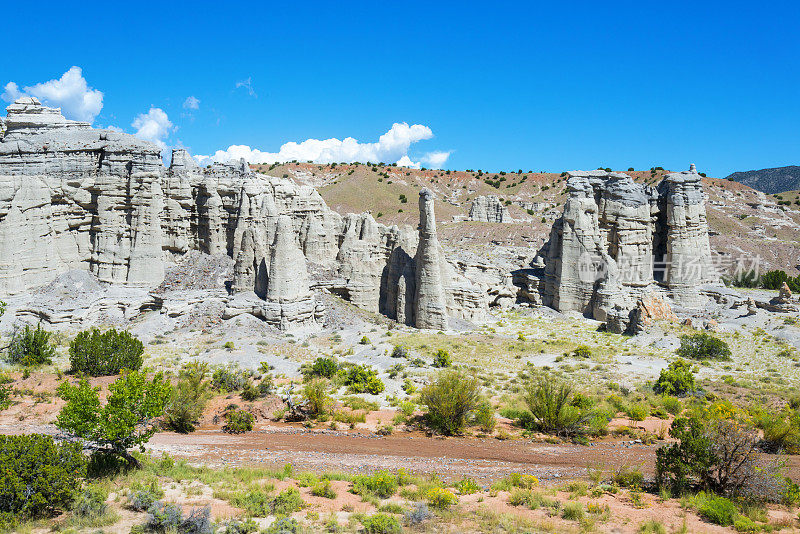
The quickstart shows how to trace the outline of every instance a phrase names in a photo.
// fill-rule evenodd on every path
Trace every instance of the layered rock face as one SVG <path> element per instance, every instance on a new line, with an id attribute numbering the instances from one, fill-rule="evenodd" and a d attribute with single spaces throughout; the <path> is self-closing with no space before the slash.
<path id="1" fill-rule="evenodd" d="M 506 223 L 511 222 L 511 218 L 506 207 L 496 195 L 489 195 L 487 196 L 479 196 L 474 199 L 470 208 L 469 219 L 475 221 L 479 221 L 501 223 Z"/>
<path id="2" fill-rule="evenodd" d="M 569 194 L 562 217 L 554 223 L 549 241 L 540 253 L 544 258 L 543 278 L 538 285 L 542 303 L 561 311 L 577 311 L 606 322 L 612 331 L 623 331 L 627 329 L 640 299 L 652 291 L 665 292 L 678 306 L 698 305 L 699 286 L 718 281 L 712 265 L 701 179 L 692 166 L 689 172 L 669 173 L 657 188 L 635 183 L 628 175 L 603 171 L 571 172 L 567 184 Z"/>
<path id="3" fill-rule="evenodd" d="M 427 307 L 420 324 L 442 329 L 445 315 L 474 321 L 484 318 L 487 295 L 453 272 L 436 239 L 432 197 L 419 236 L 412 229 L 378 224 L 368 213 L 342 216 L 329 209 L 315 189 L 284 179 L 254 174 L 243 160 L 201 168 L 185 150 L 173 150 L 171 167 L 165 169 L 157 146 L 123 133 L 91 128 L 89 124 L 66 120 L 58 110 L 42 106 L 36 99 L 25 97 L 10 106 L 0 134 L 0 294 L 11 295 L 47 284 L 69 270 L 89 271 L 101 282 L 153 288 L 163 280 L 166 267 L 191 251 L 231 257 L 235 261 L 226 314 L 253 313 L 281 329 L 314 326 L 321 320 L 322 308 L 313 297 L 312 288 L 326 288 L 366 310 L 385 313 L 407 324 L 417 324 L 418 286 Z M 314 278 L 310 283 L 306 264 L 313 266 Z M 435 279 L 434 262 L 441 268 L 440 280 Z M 419 278 L 416 265 L 424 265 Z M 417 252 L 417 241 L 425 245 Z"/>

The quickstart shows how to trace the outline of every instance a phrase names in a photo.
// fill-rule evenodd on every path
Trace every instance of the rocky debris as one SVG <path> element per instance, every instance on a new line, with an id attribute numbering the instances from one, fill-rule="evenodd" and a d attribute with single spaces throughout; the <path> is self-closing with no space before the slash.
<path id="1" fill-rule="evenodd" d="M 93 129 L 89 124 L 66 120 L 59 110 L 43 106 L 36 99 L 25 97 L 9 106 L 0 141 L 0 294 L 15 295 L 48 283 L 67 271 L 86 270 L 101 282 L 153 289 L 147 309 L 174 302 L 171 314 L 190 307 L 162 284 L 171 265 L 193 251 L 214 257 L 228 255 L 234 264 L 229 286 L 235 301 L 253 295 L 262 316 L 268 315 L 280 324 L 308 323 L 320 314 L 301 272 L 294 270 L 307 261 L 330 275 L 323 286 L 368 311 L 387 313 L 405 323 L 414 324 L 416 313 L 413 309 L 417 293 L 415 258 L 423 259 L 421 298 L 425 308 L 422 323 L 441 327 L 440 311 L 465 320 L 480 320 L 485 314 L 487 295 L 448 264 L 437 240 L 431 202 L 432 235 L 425 233 L 425 244 L 417 254 L 418 235 L 410 228 L 377 224 L 369 213 L 342 216 L 328 208 L 316 189 L 281 178 L 252 173 L 243 160 L 201 168 L 184 149 L 173 150 L 171 167 L 164 169 L 158 146 L 117 131 Z M 289 270 L 275 269 L 284 281 L 271 286 L 282 296 L 268 298 L 271 259 L 277 245 L 292 258 Z M 213 288 L 200 289 L 219 299 L 217 282 Z M 432 263 L 440 264 L 441 280 L 437 282 Z M 290 223 L 278 223 L 285 216 Z"/>
<path id="2" fill-rule="evenodd" d="M 478 221 L 500 223 L 506 223 L 513 222 L 506 207 L 497 195 L 488 195 L 486 196 L 479 196 L 474 199 L 470 207 L 469 220 Z"/>
<path id="3" fill-rule="evenodd" d="M 654 293 L 637 299 L 637 306 L 631 314 L 631 318 L 628 330 L 633 333 L 638 333 L 651 326 L 657 321 L 661 321 L 678 322 L 678 318 L 669 305 L 664 299 Z"/>
<path id="4" fill-rule="evenodd" d="M 758 307 L 755 301 L 752 297 L 748 297 L 746 304 L 747 314 L 748 316 L 752 316 L 756 314 L 758 309 Z"/>
<path id="5" fill-rule="evenodd" d="M 701 305 L 700 286 L 718 281 L 712 265 L 701 179 L 692 166 L 690 171 L 670 174 L 655 188 L 634 182 L 627 174 L 602 171 L 571 171 L 567 183 L 569 194 L 562 217 L 554 223 L 548 242 L 539 253 L 545 264 L 543 280 L 538 283 L 542 303 L 561 311 L 578 311 L 606 323 L 611 331 L 621 332 L 627 330 L 639 298 L 650 293 L 662 293 L 681 306 Z M 533 284 L 527 282 L 527 294 Z"/>
<path id="6" fill-rule="evenodd" d="M 792 301 L 792 293 L 787 283 L 784 281 L 780 289 L 777 297 L 772 300 L 773 303 L 778 304 L 790 304 Z"/>

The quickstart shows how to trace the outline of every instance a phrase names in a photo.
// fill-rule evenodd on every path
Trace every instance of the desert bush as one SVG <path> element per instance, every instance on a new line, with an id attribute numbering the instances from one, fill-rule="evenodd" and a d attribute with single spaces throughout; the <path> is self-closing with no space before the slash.
<path id="1" fill-rule="evenodd" d="M 783 283 L 788 281 L 789 277 L 785 271 L 781 270 L 771 270 L 762 275 L 760 280 L 763 288 L 773 290 L 777 290 L 781 288 Z"/>
<path id="2" fill-rule="evenodd" d="M 107 512 L 108 507 L 105 501 L 108 495 L 106 491 L 96 486 L 88 486 L 81 492 L 75 501 L 72 508 L 73 512 L 78 516 L 82 518 L 95 519 L 99 518 Z"/>
<path id="3" fill-rule="evenodd" d="M 123 369 L 135 371 L 142 367 L 144 347 L 141 341 L 125 330 L 119 331 L 113 328 L 103 332 L 96 328 L 90 330 L 80 332 L 72 341 L 69 348 L 70 362 L 73 371 L 80 372 L 93 376 L 105 376 L 117 374 Z"/>
<path id="4" fill-rule="evenodd" d="M 278 494 L 273 500 L 271 504 L 271 511 L 273 515 L 280 515 L 287 516 L 302 509 L 305 505 L 297 488 L 290 487 Z"/>
<path id="5" fill-rule="evenodd" d="M 722 526 L 732 526 L 738 514 L 736 506 L 728 499 L 724 497 L 713 495 L 698 496 L 698 500 L 702 501 L 698 509 L 698 514 L 707 521 Z"/>
<path id="6" fill-rule="evenodd" d="M 170 399 L 164 414 L 164 423 L 166 427 L 176 432 L 183 433 L 193 432 L 201 416 L 210 394 L 210 383 L 206 378 L 208 370 L 208 365 L 200 362 L 190 362 L 180 371 L 177 384 L 172 388 Z"/>
<path id="7" fill-rule="evenodd" d="M 577 521 L 581 521 L 584 517 L 585 513 L 584 508 L 582 503 L 575 501 L 568 501 L 564 506 L 562 510 L 562 518 L 568 520 Z"/>
<path id="8" fill-rule="evenodd" d="M 479 427 L 481 431 L 488 434 L 493 432 L 496 426 L 495 410 L 490 401 L 486 400 L 482 400 L 478 405 L 474 411 L 473 423 Z"/>
<path id="9" fill-rule="evenodd" d="M 221 531 L 216 531 L 220 534 L 251 534 L 259 532 L 258 524 L 251 518 L 246 518 L 248 519 L 240 520 L 232 519 L 225 522 Z"/>
<path id="10" fill-rule="evenodd" d="M 335 359 L 325 357 L 317 357 L 309 369 L 308 374 L 310 378 L 316 376 L 330 379 L 337 373 L 339 366 Z"/>
<path id="11" fill-rule="evenodd" d="M 552 376 L 541 376 L 528 382 L 526 386 L 523 398 L 529 409 L 531 418 L 530 425 L 535 429 L 548 434 L 571 437 L 587 433 L 603 421 L 597 420 L 598 414 L 591 408 L 582 408 L 573 404 L 574 396 L 572 386 Z"/>
<path id="12" fill-rule="evenodd" d="M 427 504 L 420 502 L 414 503 L 414 507 L 405 514 L 405 522 L 412 526 L 416 526 L 431 518 L 432 515 L 428 508 Z"/>
<path id="13" fill-rule="evenodd" d="M 213 534 L 214 530 L 211 520 L 210 507 L 207 506 L 201 509 L 192 509 L 189 516 L 184 517 L 181 507 L 175 504 L 167 504 L 157 501 L 150 506 L 144 526 L 145 531 L 160 533 L 195 534 Z"/>
<path id="14" fill-rule="evenodd" d="M 400 345 L 394 346 L 391 356 L 393 358 L 408 358 L 409 353 L 407 348 Z"/>
<path id="15" fill-rule="evenodd" d="M 164 493 L 158 485 L 156 480 L 152 480 L 150 485 L 133 490 L 129 498 L 130 507 L 134 510 L 139 511 L 145 511 L 149 509 L 151 505 L 163 497 Z"/>
<path id="16" fill-rule="evenodd" d="M 76 489 L 80 487 L 80 482 L 86 472 L 86 462 L 78 443 L 56 443 L 50 436 L 31 434 L 29 435 L 8 436 L 0 435 L 0 516 L 0 522 L 13 523 L 18 520 L 38 518 L 69 507 L 76 497 Z"/>
<path id="17" fill-rule="evenodd" d="M 694 333 L 680 336 L 680 346 L 675 353 L 683 358 L 702 360 L 730 360 L 732 353 L 727 343 L 720 339 L 714 336 L 704 332 Z"/>
<path id="18" fill-rule="evenodd" d="M 377 372 L 366 365 L 353 365 L 347 372 L 345 379 L 345 385 L 348 387 L 348 391 L 352 393 L 365 393 L 378 394 L 385 390 L 384 384 L 377 376 Z"/>
<path id="19" fill-rule="evenodd" d="M 425 418 L 428 425 L 434 430 L 446 435 L 452 435 L 462 432 L 466 425 L 468 416 L 480 405 L 480 387 L 478 379 L 455 370 L 441 371 L 433 383 L 426 386 L 420 391 L 420 403 L 427 407 Z"/>
<path id="20" fill-rule="evenodd" d="M 676 415 L 682 411 L 683 407 L 681 400 L 673 396 L 664 396 L 661 400 L 662 404 L 667 412 L 671 414 Z"/>
<path id="21" fill-rule="evenodd" d="M 800 412 L 787 406 L 781 411 L 776 413 L 770 409 L 755 409 L 753 415 L 753 421 L 757 428 L 763 430 L 763 438 L 760 446 L 768 452 L 776 453 L 782 451 L 789 454 L 800 454 Z"/>
<path id="22" fill-rule="evenodd" d="M 23 329 L 14 331 L 8 349 L 8 362 L 14 364 L 28 367 L 48 364 L 52 363 L 52 359 L 56 353 L 55 348 L 50 342 L 51 333 L 46 331 L 39 325 L 34 329 L 29 325 L 25 325 Z"/>
<path id="23" fill-rule="evenodd" d="M 641 487 L 644 480 L 644 476 L 640 468 L 623 465 L 618 468 L 614 473 L 611 480 L 617 485 L 624 488 Z"/>
<path id="24" fill-rule="evenodd" d="M 212 376 L 212 389 L 224 392 L 234 392 L 241 391 L 250 381 L 252 374 L 249 370 L 239 368 L 238 365 L 230 364 L 216 369 Z"/>
<path id="25" fill-rule="evenodd" d="M 310 416 L 315 417 L 329 413 L 332 409 L 333 405 L 333 400 L 329 394 L 329 384 L 327 380 L 323 378 L 316 378 L 304 386 L 303 395 L 306 408 Z"/>
<path id="26" fill-rule="evenodd" d="M 662 370 L 658 379 L 652 388 L 656 393 L 664 395 L 683 395 L 692 391 L 695 389 L 695 384 L 694 375 L 692 371 L 692 364 L 684 360 L 679 359 L 670 363 L 666 369 Z"/>
<path id="27" fill-rule="evenodd" d="M 315 484 L 312 488 L 311 494 L 315 496 L 322 497 L 330 499 L 334 499 L 338 496 L 331 486 L 330 480 L 324 479 Z"/>
<path id="28" fill-rule="evenodd" d="M 398 520 L 392 516 L 384 513 L 377 513 L 373 515 L 365 517 L 361 522 L 364 527 L 364 532 L 367 534 L 394 534 L 402 532 L 402 528 Z"/>
<path id="29" fill-rule="evenodd" d="M 680 441 L 659 448 L 656 452 L 656 477 L 659 486 L 671 488 L 677 494 L 692 486 L 698 486 L 705 490 L 724 495 L 741 496 L 754 499 L 775 501 L 780 499 L 787 489 L 779 463 L 767 461 L 760 453 L 758 431 L 744 422 L 729 418 L 705 417 L 694 413 L 690 417 L 679 417 L 673 423 L 669 435 Z"/>
<path id="30" fill-rule="evenodd" d="M 581 345 L 573 350 L 572 355 L 576 358 L 580 358 L 587 359 L 591 357 L 591 349 L 585 345 Z"/>
<path id="31" fill-rule="evenodd" d="M 644 403 L 631 403 L 625 407 L 624 411 L 626 415 L 630 420 L 635 421 L 643 421 L 650 413 L 650 409 L 648 405 Z"/>
<path id="32" fill-rule="evenodd" d="M 427 502 L 429 506 L 439 510 L 444 510 L 457 503 L 458 501 L 457 496 L 447 489 L 439 487 L 432 487 L 427 494 Z"/>
<path id="33" fill-rule="evenodd" d="M 641 534 L 667 534 L 667 531 L 664 525 L 660 522 L 654 519 L 646 521 L 639 526 L 638 533 Z"/>
<path id="34" fill-rule="evenodd" d="M 138 466 L 139 462 L 127 450 L 133 447 L 144 445 L 157 430 L 156 419 L 162 416 L 170 396 L 171 387 L 160 372 L 148 381 L 147 370 L 137 371 L 127 371 L 108 387 L 109 393 L 105 405 L 100 405 L 99 388 L 93 388 L 86 379 L 81 379 L 76 387 L 65 380 L 58 387 L 58 394 L 66 402 L 56 419 L 56 427 L 69 437 L 81 441 L 85 447 L 97 453 L 116 456 L 124 459 L 131 465 Z"/>
<path id="35" fill-rule="evenodd" d="M 397 491 L 398 485 L 398 476 L 388 471 L 379 471 L 371 475 L 359 475 L 353 478 L 352 492 L 359 495 L 366 496 L 374 496 L 382 498 L 386 498 L 390 497 Z"/>
<path id="36" fill-rule="evenodd" d="M 242 399 L 246 401 L 253 401 L 265 397 L 271 393 L 274 387 L 274 381 L 272 375 L 269 373 L 265 373 L 256 385 L 252 381 L 248 380 L 242 390 L 241 395 Z"/>
<path id="37" fill-rule="evenodd" d="M 468 477 L 464 477 L 455 484 L 454 487 L 461 495 L 473 494 L 481 491 L 481 486 L 476 483 L 473 479 Z"/>
<path id="38" fill-rule="evenodd" d="M 253 414 L 238 408 L 230 408 L 224 413 L 225 423 L 222 428 L 223 432 L 234 434 L 239 434 L 253 430 L 254 418 Z"/>
<path id="39" fill-rule="evenodd" d="M 296 534 L 301 532 L 301 528 L 295 519 L 284 517 L 278 517 L 270 526 L 260 531 L 261 534 Z"/>
<path id="40" fill-rule="evenodd" d="M 434 367 L 442 368 L 449 367 L 453 364 L 449 352 L 443 349 L 438 349 L 434 357 L 433 364 Z"/>

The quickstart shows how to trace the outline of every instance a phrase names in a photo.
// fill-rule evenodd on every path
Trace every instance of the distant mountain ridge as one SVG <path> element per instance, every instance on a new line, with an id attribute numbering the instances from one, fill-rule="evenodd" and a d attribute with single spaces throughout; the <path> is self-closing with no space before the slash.
<path id="1" fill-rule="evenodd" d="M 768 194 L 773 194 L 800 189 L 800 166 L 788 166 L 784 167 L 771 168 L 731 173 L 727 178 L 738 182 Z"/>

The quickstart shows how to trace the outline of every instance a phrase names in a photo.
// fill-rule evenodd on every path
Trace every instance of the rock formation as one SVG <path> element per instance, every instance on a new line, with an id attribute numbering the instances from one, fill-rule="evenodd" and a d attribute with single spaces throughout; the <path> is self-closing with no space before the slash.
<path id="1" fill-rule="evenodd" d="M 544 269 L 536 282 L 521 276 L 527 292 L 538 291 L 544 304 L 561 311 L 577 311 L 607 323 L 610 330 L 620 332 L 628 329 L 639 299 L 652 292 L 662 292 L 680 306 L 700 305 L 700 286 L 718 281 L 712 265 L 701 180 L 693 165 L 688 172 L 670 173 L 656 188 L 635 183 L 627 174 L 602 171 L 570 172 L 567 184 L 569 194 L 562 217 L 553 224 L 549 241 L 540 253 L 544 262 Z"/>
<path id="2" fill-rule="evenodd" d="M 470 207 L 469 220 L 476 221 L 503 223 L 511 222 L 511 218 L 506 207 L 496 195 L 488 195 L 486 196 L 479 196 L 474 199 Z"/>
<path id="3" fill-rule="evenodd" d="M 432 198 L 424 207 L 419 236 L 412 228 L 380 225 L 367 213 L 342 216 L 328 208 L 316 189 L 281 178 L 252 173 L 243 160 L 201 168 L 185 150 L 173 150 L 171 166 L 165 170 L 158 146 L 117 131 L 93 129 L 89 124 L 65 119 L 59 110 L 43 106 L 35 98 L 23 97 L 8 107 L 0 138 L 0 295 L 13 295 L 47 284 L 68 271 L 88 271 L 101 283 L 152 289 L 160 284 L 168 267 L 190 252 L 229 257 L 234 261 L 225 316 L 249 312 L 282 329 L 315 326 L 323 313 L 311 289 L 328 289 L 366 310 L 384 313 L 407 324 L 444 329 L 447 317 L 476 321 L 484 318 L 488 296 L 450 266 L 436 238 Z M 310 281 L 305 262 L 314 268 Z M 165 300 L 153 296 L 152 307 Z M 416 302 L 424 303 L 420 314 Z"/>

